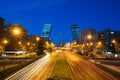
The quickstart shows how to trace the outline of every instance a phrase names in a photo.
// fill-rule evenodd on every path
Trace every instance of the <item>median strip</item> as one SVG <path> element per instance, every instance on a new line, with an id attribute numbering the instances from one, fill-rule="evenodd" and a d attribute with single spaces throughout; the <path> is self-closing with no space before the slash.
<path id="1" fill-rule="evenodd" d="M 57 58 L 56 63 L 50 77 L 49 76 L 48 80 L 54 80 L 52 79 L 56 80 L 60 79 L 67 80 L 72 80 L 72 77 L 69 66 L 66 60 L 64 59 L 58 59 Z"/>

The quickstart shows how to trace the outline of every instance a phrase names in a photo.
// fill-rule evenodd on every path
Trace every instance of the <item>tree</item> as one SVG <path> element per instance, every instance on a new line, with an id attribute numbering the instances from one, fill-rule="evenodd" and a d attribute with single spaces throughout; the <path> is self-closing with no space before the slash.
<path id="1" fill-rule="evenodd" d="M 11 50 L 14 51 L 15 49 L 15 51 L 19 50 L 23 50 L 23 45 L 24 47 L 27 41 L 27 32 L 24 27 L 20 24 L 15 25 L 17 24 L 9 24 L 8 26 L 7 24 L 8 30 L 7 29 L 8 36 L 7 34 L 9 41 L 9 42 L 7 46 L 6 45 L 6 50 L 11 51 Z M 19 30 L 19 34 L 17 34 L 15 33 L 15 29 Z M 21 42 L 20 44 L 18 43 Z"/>
<path id="2" fill-rule="evenodd" d="M 120 53 L 120 42 L 118 42 L 114 44 L 115 51 L 119 53 Z"/>
<path id="3" fill-rule="evenodd" d="M 0 41 L 3 37 L 4 39 L 5 33 L 5 28 L 4 23 L 4 19 L 0 17 Z"/>
<path id="4" fill-rule="evenodd" d="M 44 54 L 45 46 L 45 42 L 42 38 L 38 43 L 37 50 L 37 55 L 39 55 Z"/>
<path id="5" fill-rule="evenodd" d="M 4 18 L 0 17 L 0 53 L 3 53 L 4 51 L 4 47 L 3 43 L 4 45 L 3 41 L 6 37 L 6 35 L 7 31 L 6 33 L 7 29 L 4 25 Z"/>

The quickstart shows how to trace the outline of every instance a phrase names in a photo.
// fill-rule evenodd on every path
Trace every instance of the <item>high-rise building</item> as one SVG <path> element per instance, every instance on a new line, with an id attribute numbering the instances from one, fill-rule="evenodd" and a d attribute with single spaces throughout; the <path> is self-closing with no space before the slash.
<path id="1" fill-rule="evenodd" d="M 80 30 L 79 37 L 79 42 L 82 43 L 86 43 L 90 40 L 87 39 L 89 34 L 90 36 L 91 34 L 91 41 L 94 42 L 96 41 L 97 37 L 97 33 L 95 29 L 89 28 L 87 28 L 85 29 L 81 31 Z"/>
<path id="2" fill-rule="evenodd" d="M 85 46 L 84 47 L 84 49 L 83 47 L 84 52 L 91 51 L 95 50 L 95 48 L 97 37 L 97 33 L 95 29 L 89 28 L 87 28 L 85 29 L 81 31 L 80 30 L 79 37 L 79 43 Z"/>
<path id="3" fill-rule="evenodd" d="M 50 24 L 44 24 L 44 26 L 41 36 L 42 37 L 46 39 L 49 39 L 51 31 L 52 25 Z"/>
<path id="4" fill-rule="evenodd" d="M 115 50 L 114 51 L 114 46 L 112 42 L 112 40 L 115 40 L 116 42 L 120 42 L 120 31 L 112 31 L 111 29 L 108 29 L 98 32 L 98 41 L 101 41 L 104 46 L 105 47 L 107 51 L 111 51 L 114 52 Z"/>
<path id="5" fill-rule="evenodd" d="M 78 40 L 79 36 L 79 29 L 77 24 L 71 24 L 70 28 L 71 28 L 72 33 L 73 37 L 73 40 Z"/>

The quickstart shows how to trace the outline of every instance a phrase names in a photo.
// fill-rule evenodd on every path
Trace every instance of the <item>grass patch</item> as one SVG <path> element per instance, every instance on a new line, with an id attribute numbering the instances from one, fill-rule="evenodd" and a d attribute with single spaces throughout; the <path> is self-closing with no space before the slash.
<path id="1" fill-rule="evenodd" d="M 27 62 L 23 64 L 21 64 L 17 66 L 10 68 L 7 69 L 1 72 L 0 73 L 0 80 L 2 80 L 8 76 L 9 75 L 23 68 L 24 67 L 25 67 L 31 63 L 35 61 L 44 56 L 46 55 L 44 54 L 41 55 L 34 58 L 30 61 Z"/>
<path id="2" fill-rule="evenodd" d="M 120 80 L 120 73 L 116 71 L 110 69 L 99 64 L 94 64 L 103 70 L 117 78 L 119 80 Z"/>
<path id="3" fill-rule="evenodd" d="M 72 80 L 71 73 L 70 74 L 70 69 L 66 60 L 64 59 L 58 59 L 57 58 L 56 63 L 53 70 L 51 75 L 49 79 L 48 77 L 48 80 Z"/>

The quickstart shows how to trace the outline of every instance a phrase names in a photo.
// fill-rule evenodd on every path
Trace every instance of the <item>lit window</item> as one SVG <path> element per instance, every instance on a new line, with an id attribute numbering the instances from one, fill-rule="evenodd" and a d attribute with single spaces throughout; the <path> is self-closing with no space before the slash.
<path id="1" fill-rule="evenodd" d="M 114 32 L 111 32 L 111 34 L 114 34 Z"/>
<path id="2" fill-rule="evenodd" d="M 108 42 L 105 43 L 108 44 Z"/>
<path id="3" fill-rule="evenodd" d="M 110 46 L 112 47 L 114 45 L 111 44 Z"/>

